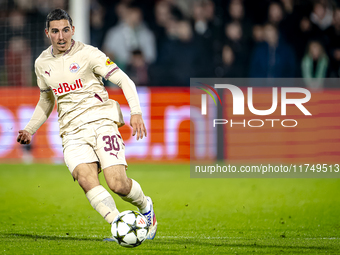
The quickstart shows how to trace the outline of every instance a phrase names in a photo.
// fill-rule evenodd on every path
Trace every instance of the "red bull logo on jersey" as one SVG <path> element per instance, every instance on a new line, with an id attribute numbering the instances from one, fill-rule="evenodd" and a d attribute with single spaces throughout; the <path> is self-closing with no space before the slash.
<path id="1" fill-rule="evenodd" d="M 83 88 L 83 83 L 82 85 L 81 79 L 77 79 L 74 84 L 63 83 L 59 83 L 59 87 L 57 88 L 53 88 L 53 93 L 54 91 L 55 95 L 60 95 Z"/>
<path id="2" fill-rule="evenodd" d="M 76 63 L 72 63 L 69 68 L 70 72 L 75 73 L 79 70 L 80 66 Z"/>

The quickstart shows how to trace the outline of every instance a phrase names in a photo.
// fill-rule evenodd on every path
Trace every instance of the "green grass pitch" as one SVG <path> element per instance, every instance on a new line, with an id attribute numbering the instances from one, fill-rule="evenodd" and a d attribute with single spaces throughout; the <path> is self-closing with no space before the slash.
<path id="1" fill-rule="evenodd" d="M 148 240 L 138 247 L 131 249 L 121 247 L 113 242 L 103 242 L 104 238 L 110 237 L 110 227 L 90 205 L 79 186 L 73 180 L 66 167 L 62 165 L 9 165 L 1 164 L 0 169 L 0 254 L 174 254 L 302 254 L 335 254 L 340 252 L 340 179 L 190 179 L 189 165 L 155 165 L 131 164 L 128 171 L 129 177 L 136 179 L 142 186 L 145 193 L 153 197 L 158 223 L 157 237 L 152 241 Z M 122 211 L 134 208 L 114 195 L 118 209 Z M 99 177 L 104 184 L 102 173 Z"/>

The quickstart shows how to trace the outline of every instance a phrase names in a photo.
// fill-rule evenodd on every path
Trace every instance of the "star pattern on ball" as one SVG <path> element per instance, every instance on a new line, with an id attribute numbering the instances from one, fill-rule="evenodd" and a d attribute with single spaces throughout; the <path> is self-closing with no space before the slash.
<path id="1" fill-rule="evenodd" d="M 116 221 L 117 226 L 116 224 L 117 228 L 118 226 L 119 221 L 120 222 L 124 222 L 122 219 L 123 216 L 122 216 L 118 217 L 118 219 Z"/>
<path id="2" fill-rule="evenodd" d="M 125 243 L 127 243 L 122 239 L 126 236 L 124 234 L 123 236 L 119 235 L 119 234 L 117 231 L 115 238 L 117 240 L 118 244 Z"/>
<path id="3" fill-rule="evenodd" d="M 127 243 L 122 239 L 126 236 L 124 235 L 119 235 L 118 231 L 117 231 L 115 236 L 113 237 L 117 240 L 118 244 L 125 243 Z M 123 219 L 122 221 L 122 216 L 120 216 L 120 218 L 119 216 L 115 222 L 116 226 L 116 229 L 118 229 L 119 222 L 120 223 L 124 223 Z"/>
<path id="4" fill-rule="evenodd" d="M 131 211 L 131 213 L 133 213 L 137 219 L 137 215 L 138 216 L 141 214 L 139 212 L 135 211 Z"/>
<path id="5" fill-rule="evenodd" d="M 137 226 L 136 221 L 136 219 L 133 224 L 126 223 L 129 227 L 130 228 L 128 232 L 126 233 L 128 234 L 133 232 L 135 235 L 136 236 L 137 236 L 137 232 L 139 229 L 143 229 L 141 227 Z M 139 213 L 134 211 L 130 212 L 135 215 L 135 216 L 137 220 L 137 216 L 139 216 Z"/>
<path id="6" fill-rule="evenodd" d="M 137 237 L 136 243 L 132 245 L 132 247 L 136 247 L 140 245 L 141 243 L 142 245 L 142 241 L 140 241 Z"/>
<path id="7" fill-rule="evenodd" d="M 142 228 L 139 228 L 141 227 L 136 226 L 136 222 L 135 222 L 132 224 L 126 223 L 127 226 L 129 226 L 129 231 L 126 233 L 128 234 L 132 232 L 137 236 L 137 230 Z"/>
<path id="8" fill-rule="evenodd" d="M 144 216 L 138 212 L 130 210 L 132 211 L 126 211 L 120 214 L 112 224 L 113 224 L 112 232 L 114 240 L 120 245 L 127 247 L 136 247 L 140 245 L 145 241 L 146 237 L 145 229 L 148 232 L 148 226 L 145 222 Z M 128 234 L 129 237 L 126 241 L 125 238 Z M 135 238 L 130 238 L 135 235 Z M 141 239 L 138 238 L 139 234 L 140 236 Z M 117 230 L 121 230 L 120 232 Z M 138 225 L 141 224 L 141 226 Z"/>

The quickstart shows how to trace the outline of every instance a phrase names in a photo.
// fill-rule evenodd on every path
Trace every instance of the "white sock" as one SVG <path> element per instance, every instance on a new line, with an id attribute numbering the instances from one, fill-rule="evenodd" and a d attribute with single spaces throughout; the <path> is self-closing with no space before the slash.
<path id="1" fill-rule="evenodd" d="M 148 202 L 147 205 L 144 209 L 140 209 L 140 211 L 143 215 L 144 214 L 150 211 L 151 207 L 150 209 L 150 205 Z"/>
<path id="2" fill-rule="evenodd" d="M 137 206 L 140 211 L 144 211 L 144 210 L 148 205 L 146 197 L 143 192 L 140 185 L 134 180 L 132 178 L 132 185 L 131 190 L 129 194 L 125 196 L 121 196 L 122 199 L 136 206 Z"/>
<path id="3" fill-rule="evenodd" d="M 103 186 L 100 185 L 95 187 L 86 193 L 86 197 L 87 197 L 90 203 L 95 210 L 102 215 L 102 216 L 107 222 L 111 224 L 114 219 L 119 213 L 119 212 L 116 207 L 115 203 L 111 195 L 110 194 Z"/>

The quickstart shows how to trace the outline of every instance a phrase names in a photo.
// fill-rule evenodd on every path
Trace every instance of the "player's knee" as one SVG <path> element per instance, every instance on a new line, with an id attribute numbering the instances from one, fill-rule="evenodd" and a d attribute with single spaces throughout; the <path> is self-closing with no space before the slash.
<path id="1" fill-rule="evenodd" d="M 78 177 L 78 183 L 82 188 L 85 192 L 86 193 L 90 190 L 99 185 L 99 180 L 98 180 L 94 178 L 81 175 L 79 176 Z"/>
<path id="2" fill-rule="evenodd" d="M 78 181 L 79 185 L 83 187 L 84 186 L 85 186 L 89 183 L 91 182 L 89 178 L 86 176 L 82 175 L 78 175 L 76 180 Z"/>
<path id="3" fill-rule="evenodd" d="M 86 169 L 76 168 L 73 172 L 72 174 L 75 180 L 77 180 L 79 185 L 82 187 L 85 192 L 85 193 L 92 189 L 93 188 L 99 185 L 99 182 L 96 172 L 90 171 L 92 170 Z"/>
<path id="4" fill-rule="evenodd" d="M 115 181 L 108 184 L 109 188 L 115 193 L 119 195 L 123 195 L 124 196 L 130 193 L 131 188 L 127 180 L 115 180 Z"/>

